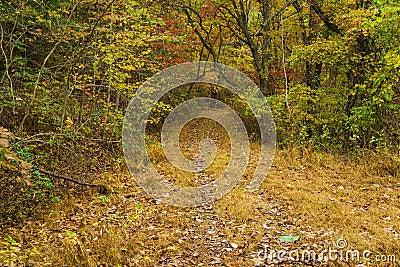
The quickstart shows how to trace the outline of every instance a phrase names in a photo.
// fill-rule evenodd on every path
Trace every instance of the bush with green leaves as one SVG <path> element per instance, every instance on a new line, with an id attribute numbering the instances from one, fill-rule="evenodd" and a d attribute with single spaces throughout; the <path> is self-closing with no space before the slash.
<path id="1" fill-rule="evenodd" d="M 13 147 L 10 141 L 15 140 L 12 134 L 5 129 L 0 127 L 0 213 L 0 225 L 7 224 L 15 224 L 33 212 L 40 206 L 46 205 L 50 201 L 56 198 L 50 193 L 53 187 L 53 183 L 49 178 L 44 176 L 37 170 L 33 166 L 30 162 L 32 158 L 29 148 L 17 146 Z"/>

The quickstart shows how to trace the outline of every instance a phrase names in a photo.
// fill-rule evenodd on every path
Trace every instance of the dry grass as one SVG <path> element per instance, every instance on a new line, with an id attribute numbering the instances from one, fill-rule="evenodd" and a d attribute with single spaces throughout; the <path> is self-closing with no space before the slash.
<path id="1" fill-rule="evenodd" d="M 400 183 L 399 179 L 400 167 L 398 156 L 385 152 L 378 154 L 369 152 L 360 158 L 344 160 L 329 154 L 312 152 L 303 148 L 294 148 L 286 150 L 279 151 L 274 166 L 280 166 L 274 169 L 267 178 L 262 189 L 269 193 L 276 199 L 289 204 L 299 218 L 299 224 L 311 226 L 314 230 L 322 229 L 333 233 L 334 240 L 341 237 L 346 239 L 351 247 L 360 250 L 368 249 L 385 255 L 398 253 L 399 249 L 400 217 L 399 193 Z"/>
<path id="2" fill-rule="evenodd" d="M 250 193 L 243 189 L 243 182 L 225 197 L 209 206 L 194 208 L 179 208 L 159 204 L 137 187 L 126 171 L 98 174 L 96 180 L 110 185 L 114 192 L 106 196 L 93 192 L 77 195 L 64 195 L 63 201 L 42 212 L 39 218 L 31 218 L 18 228 L 10 228 L 0 234 L 3 240 L 9 236 L 16 242 L 6 241 L 0 246 L 1 261 L 7 267 L 12 260 L 17 266 L 219 266 L 254 266 L 260 264 L 303 266 L 303 262 L 256 261 L 257 252 L 266 246 L 272 249 L 301 249 L 312 248 L 318 252 L 333 246 L 338 238 L 346 238 L 349 249 L 372 250 L 374 254 L 395 255 L 399 263 L 400 203 L 399 156 L 388 152 L 376 153 L 369 152 L 353 158 L 337 156 L 326 153 L 316 152 L 306 148 L 295 147 L 278 150 L 273 166 L 261 188 L 256 193 Z M 153 141 L 149 146 L 150 153 L 160 172 L 169 175 L 174 182 L 186 185 L 197 185 L 192 174 L 184 174 L 166 163 L 160 145 Z M 208 132 L 207 137 L 215 138 L 220 153 L 207 173 L 215 173 L 215 177 L 221 173 L 229 157 L 228 145 L 223 133 L 219 135 L 215 132 Z M 257 161 L 257 144 L 252 144 L 253 155 L 245 176 L 249 179 Z M 296 243 L 281 243 L 278 238 L 285 235 L 302 236 Z M 327 262 L 331 266 L 356 266 L 357 262 Z M 196 133 L 188 132 L 183 142 L 199 141 Z M 369 266 L 398 266 L 394 263 L 384 263 L 372 262 Z M 188 156 L 196 157 L 196 147 L 189 147 L 186 152 Z"/>

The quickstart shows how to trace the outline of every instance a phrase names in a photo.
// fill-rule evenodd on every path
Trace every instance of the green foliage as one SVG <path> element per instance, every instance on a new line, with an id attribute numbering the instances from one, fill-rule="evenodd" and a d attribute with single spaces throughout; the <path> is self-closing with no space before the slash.
<path id="1" fill-rule="evenodd" d="M 0 224 L 15 223 L 24 218 L 35 211 L 38 207 L 47 203 L 51 195 L 50 190 L 53 186 L 52 182 L 48 177 L 44 177 L 37 169 L 36 171 L 30 162 L 33 158 L 29 147 L 22 147 L 18 145 L 12 147 L 9 142 L 15 139 L 13 135 L 5 129 L 0 127 L 0 193 L 2 197 L 0 200 Z"/>
<path id="2" fill-rule="evenodd" d="M 149 11 L 149 7 L 134 1 L 118 1 L 110 6 L 108 1 L 87 2 L 66 1 L 58 2 L 51 1 L 45 3 L 27 2 L 0 3 L 2 30 L 2 55 L 6 61 L 4 66 L 0 65 L 1 83 L 4 83 L 4 91 L 0 95 L 0 108 L 2 112 L 2 124 L 14 132 L 22 133 L 26 132 L 51 131 L 72 134 L 95 135 L 103 139 L 116 139 L 120 137 L 123 117 L 123 110 L 132 95 L 145 78 L 161 67 L 150 44 L 166 40 L 163 36 L 154 33 L 156 28 L 165 25 L 164 21 Z"/>
<path id="3" fill-rule="evenodd" d="M 392 18 L 400 11 L 398 3 L 389 6 L 378 1 L 369 8 L 345 9 L 343 13 L 332 14 L 337 22 L 344 21 L 340 34 L 322 31 L 314 32 L 309 42 L 291 46 L 293 50 L 289 58 L 291 70 L 298 73 L 312 74 L 313 84 L 308 84 L 304 80 L 296 79 L 291 82 L 288 100 L 292 118 L 286 106 L 285 96 L 279 95 L 272 99 L 277 121 L 281 139 L 285 142 L 309 142 L 316 145 L 320 144 L 335 149 L 364 148 L 380 148 L 393 147 L 399 140 L 397 135 L 399 122 L 399 114 L 400 104 L 398 100 L 399 95 L 398 56 L 398 28 L 400 24 Z M 284 129 L 294 129 L 288 132 Z"/>
<path id="4" fill-rule="evenodd" d="M 108 196 L 102 195 L 100 196 L 97 197 L 97 198 L 102 201 L 107 203 L 111 201 L 110 200 Z"/>

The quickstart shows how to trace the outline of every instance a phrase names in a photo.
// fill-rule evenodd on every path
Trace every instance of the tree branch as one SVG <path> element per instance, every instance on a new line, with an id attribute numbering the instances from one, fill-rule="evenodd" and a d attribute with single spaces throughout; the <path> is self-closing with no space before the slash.
<path id="1" fill-rule="evenodd" d="M 315 1 L 317 0 L 309 0 L 309 3 L 311 7 L 319 17 L 329 29 L 336 33 L 340 33 L 341 32 L 337 25 L 331 22 L 330 20 L 325 14 L 320 7 L 320 5 Z"/>

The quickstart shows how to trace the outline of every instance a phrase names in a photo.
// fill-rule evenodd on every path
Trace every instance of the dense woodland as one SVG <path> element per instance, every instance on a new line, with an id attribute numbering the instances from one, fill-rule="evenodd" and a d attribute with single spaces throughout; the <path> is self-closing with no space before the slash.
<path id="1" fill-rule="evenodd" d="M 33 225 L 47 217 L 42 213 L 51 210 L 56 213 L 72 203 L 91 203 L 91 197 L 103 205 L 115 205 L 119 189 L 112 181 L 124 182 L 105 174 L 126 172 L 120 140 L 126 107 L 140 85 L 158 71 L 182 62 L 199 61 L 219 62 L 242 71 L 258 85 L 266 97 L 275 119 L 278 142 L 277 168 L 291 164 L 301 172 L 324 161 L 324 170 L 333 169 L 349 161 L 358 163 L 335 173 L 347 173 L 350 179 L 372 175 L 368 180 L 376 195 L 358 195 L 372 192 L 363 182 L 356 182 L 357 199 L 370 203 L 379 203 L 378 196 L 388 194 L 386 210 L 391 215 L 371 215 L 367 222 L 375 221 L 373 216 L 390 217 L 393 224 L 375 229 L 393 229 L 386 237 L 377 230 L 369 236 L 382 236 L 373 247 L 383 253 L 398 253 L 399 208 L 400 90 L 400 3 L 396 0 L 182 0 L 47 0 L 0 1 L 0 229 L 3 247 L 0 246 L 0 266 L 18 263 L 22 266 L 152 266 L 197 266 L 200 261 L 207 266 L 216 256 L 210 254 L 181 264 L 161 261 L 162 257 L 170 259 L 182 252 L 170 251 L 171 241 L 155 247 L 156 252 L 147 250 L 146 246 L 115 251 L 113 256 L 89 246 L 77 256 L 73 256 L 84 235 L 75 228 L 59 234 L 74 241 L 63 242 L 65 260 L 47 256 L 55 248 L 39 247 L 13 233 L 28 221 Z M 197 96 L 216 98 L 232 106 L 244 120 L 249 132 L 257 132 L 252 115 L 244 103 L 229 91 L 215 86 L 194 86 L 174 89 L 158 102 L 148 123 L 150 146 L 158 151 L 157 142 L 152 139 L 160 130 L 164 119 L 178 104 Z M 250 209 L 240 201 L 252 202 L 243 194 L 234 196 L 229 208 L 245 217 L 237 221 L 249 223 L 252 215 L 237 210 Z M 218 257 L 222 266 L 249 266 L 241 253 Z M 277 183 L 273 188 L 285 201 L 319 203 L 318 199 L 306 200 L 302 194 L 286 196 Z M 143 219 L 153 204 L 142 197 L 133 207 L 136 215 Z M 350 234 L 368 231 L 359 229 L 361 223 L 343 234 L 350 240 L 359 240 Z M 242 245 L 237 239 L 231 246 L 234 252 L 236 247 L 256 251 L 258 246 Z M 129 253 L 141 255 L 136 261 L 127 261 Z M 50 242 L 34 234 L 38 244 Z M 169 220 L 149 216 L 158 224 Z M 220 222 L 232 216 L 221 212 Z M 366 248 L 368 241 L 357 243 L 356 247 Z M 387 187 L 393 189 L 390 193 L 378 191 Z M 358 169 L 365 172 L 357 176 L 352 172 Z M 329 170 L 326 179 L 334 183 Z M 190 250 L 181 246 L 183 254 Z M 234 257 L 244 261 L 231 262 Z M 341 226 L 338 218 L 333 225 Z M 341 205 L 337 211 L 348 209 Z"/>
<path id="2" fill-rule="evenodd" d="M 196 60 L 217 61 L 239 69 L 255 80 L 268 98 L 274 113 L 281 143 L 297 143 L 328 147 L 333 150 L 346 149 L 396 147 L 399 143 L 399 22 L 399 6 L 397 1 L 293 1 L 288 2 L 270 1 L 140 1 L 12 1 L 1 3 L 1 91 L 1 110 L 2 126 L 20 135 L 44 133 L 66 134 L 72 137 L 85 137 L 115 140 L 119 138 L 124 110 L 130 98 L 145 79 L 159 70 L 178 63 Z M 173 94 L 160 105 L 160 113 L 168 111 L 181 96 Z"/>

